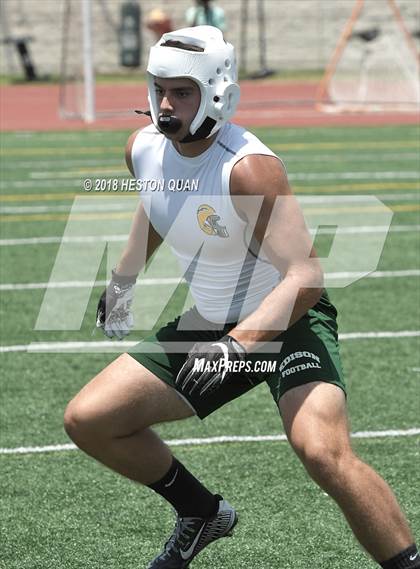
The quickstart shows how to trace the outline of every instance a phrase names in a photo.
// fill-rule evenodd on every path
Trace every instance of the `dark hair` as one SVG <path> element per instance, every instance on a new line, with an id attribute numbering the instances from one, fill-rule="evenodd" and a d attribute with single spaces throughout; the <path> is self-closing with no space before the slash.
<path id="1" fill-rule="evenodd" d="M 204 52 L 204 48 L 191 44 L 187 44 L 177 40 L 168 40 L 159 46 L 164 47 L 173 47 L 181 49 L 188 51 L 199 52 Z"/>

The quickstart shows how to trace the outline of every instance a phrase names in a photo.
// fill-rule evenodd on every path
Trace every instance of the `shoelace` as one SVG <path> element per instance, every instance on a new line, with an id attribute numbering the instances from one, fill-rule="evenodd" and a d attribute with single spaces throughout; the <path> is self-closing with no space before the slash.
<path id="1" fill-rule="evenodd" d="M 172 551 L 178 552 L 181 546 L 183 546 L 188 543 L 188 540 L 195 534 L 196 524 L 195 520 L 190 520 L 183 518 L 177 518 L 176 525 L 173 533 L 169 539 L 166 543 L 164 547 L 164 551 L 162 555 L 162 561 L 169 557 Z"/>

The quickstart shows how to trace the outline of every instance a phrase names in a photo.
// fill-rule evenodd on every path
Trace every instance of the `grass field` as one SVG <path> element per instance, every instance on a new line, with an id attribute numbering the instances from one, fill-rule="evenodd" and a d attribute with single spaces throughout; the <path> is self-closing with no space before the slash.
<path id="1" fill-rule="evenodd" d="M 94 287 L 79 330 L 34 330 L 58 249 L 74 197 L 87 195 L 82 188 L 83 178 L 126 177 L 122 149 L 128 133 L 119 132 L 11 133 L 2 134 L 1 209 L 1 348 L 2 352 L 0 464 L 2 549 L 0 567 L 6 569 L 142 569 L 158 550 L 174 524 L 171 511 L 159 497 L 113 474 L 78 451 L 59 447 L 69 442 L 62 426 L 62 413 L 68 400 L 116 355 L 101 348 L 82 353 L 69 342 L 102 342 L 100 335 L 91 336 L 96 304 L 103 285 Z M 420 450 L 419 446 L 420 374 L 419 324 L 420 308 L 420 243 L 419 130 L 415 127 L 270 129 L 255 132 L 285 160 L 295 192 L 303 197 L 324 196 L 329 208 L 345 207 L 356 220 L 353 237 L 371 239 L 381 218 L 354 196 L 375 195 L 395 213 L 374 278 L 365 278 L 345 288 L 331 288 L 330 295 L 337 305 L 353 432 L 364 432 L 367 438 L 354 438 L 355 450 L 391 484 L 420 541 Z M 201 422 L 197 419 L 158 427 L 159 434 L 173 443 L 177 454 L 214 491 L 220 492 L 237 507 L 241 519 L 233 539 L 215 543 L 192 564 L 199 569 L 366 569 L 375 567 L 358 546 L 333 501 L 312 483 L 284 440 L 190 443 L 189 438 L 277 435 L 283 433 L 278 414 L 265 385 L 260 387 Z M 78 215 L 80 235 L 125 234 L 131 213 L 107 208 L 98 214 L 94 204 L 112 204 L 101 194 L 89 194 L 95 202 Z M 135 310 L 150 323 L 169 285 L 142 286 Z M 67 274 L 71 281 L 84 281 L 83 260 L 89 259 L 89 245 L 73 244 L 73 262 Z M 160 263 L 147 276 L 164 279 L 176 274 L 175 264 L 165 249 Z M 59 290 L 63 311 L 73 311 L 72 296 L 85 289 L 69 285 Z M 321 255 L 328 255 L 332 240 L 331 234 L 319 234 L 316 243 Z M 105 279 L 105 256 L 98 273 L 98 280 Z M 341 203 L 327 201 L 332 195 L 347 196 Z M 175 299 L 168 316 L 182 308 Z M 30 343 L 36 343 L 36 353 L 25 350 Z M 141 338 L 141 330 L 127 340 Z M 58 445 L 47 453 L 47 445 Z M 339 269 L 353 272 L 353 266 Z"/>

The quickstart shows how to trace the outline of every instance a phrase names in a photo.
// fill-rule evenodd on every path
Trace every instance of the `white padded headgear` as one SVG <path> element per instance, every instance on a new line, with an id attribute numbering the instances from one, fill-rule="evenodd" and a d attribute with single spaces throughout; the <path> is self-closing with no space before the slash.
<path id="1" fill-rule="evenodd" d="M 240 97 L 240 89 L 237 83 L 237 71 L 234 47 L 223 39 L 223 34 L 219 29 L 212 26 L 198 26 L 190 28 L 186 28 L 164 34 L 156 44 L 151 47 L 147 69 L 148 79 L 149 103 L 153 121 L 156 125 L 159 114 L 159 106 L 155 91 L 154 78 L 189 78 L 199 85 L 201 96 L 200 107 L 190 126 L 190 135 L 195 135 L 200 127 L 203 134 L 200 138 L 207 138 L 213 134 L 232 117 L 235 112 Z M 162 46 L 162 44 L 170 40 L 197 46 L 204 51 L 190 51 L 176 47 Z"/>

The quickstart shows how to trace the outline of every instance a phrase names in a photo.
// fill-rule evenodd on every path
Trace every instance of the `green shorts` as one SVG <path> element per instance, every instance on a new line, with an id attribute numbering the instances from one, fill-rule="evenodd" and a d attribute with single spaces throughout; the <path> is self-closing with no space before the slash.
<path id="1" fill-rule="evenodd" d="M 335 307 L 330 302 L 325 292 L 319 302 L 298 321 L 269 344 L 276 351 L 268 351 L 266 347 L 247 355 L 245 371 L 235 373 L 221 388 L 202 398 L 196 395 L 181 394 L 189 403 L 199 417 L 203 419 L 217 409 L 248 391 L 258 384 L 267 382 L 276 404 L 288 389 L 319 380 L 334 384 L 345 390 L 345 385 L 340 361 Z M 146 338 L 129 351 L 130 355 L 166 383 L 177 389 L 174 380 L 185 361 L 188 352 L 195 343 L 217 341 L 235 327 L 235 323 L 229 323 L 221 327 L 202 318 L 195 307 L 159 329 L 157 333 Z"/>

